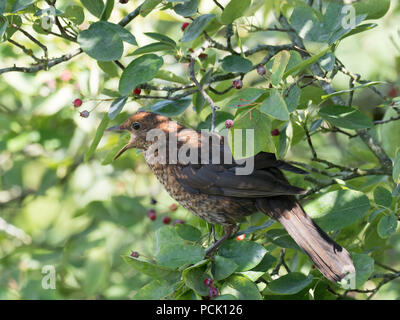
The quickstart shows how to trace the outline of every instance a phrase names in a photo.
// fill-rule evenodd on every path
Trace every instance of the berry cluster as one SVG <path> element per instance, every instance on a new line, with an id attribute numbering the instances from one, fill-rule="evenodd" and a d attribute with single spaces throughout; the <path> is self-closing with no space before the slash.
<path id="1" fill-rule="evenodd" d="M 207 287 L 209 287 L 209 297 L 214 298 L 217 296 L 218 296 L 219 292 L 217 288 L 213 286 L 213 280 L 210 278 L 206 278 L 203 283 Z"/>

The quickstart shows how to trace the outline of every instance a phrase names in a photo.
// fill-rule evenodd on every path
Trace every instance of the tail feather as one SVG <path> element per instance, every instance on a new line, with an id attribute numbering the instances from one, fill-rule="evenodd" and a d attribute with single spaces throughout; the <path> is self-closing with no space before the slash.
<path id="1" fill-rule="evenodd" d="M 292 197 L 276 197 L 274 198 L 265 198 L 257 200 L 257 206 L 260 211 L 267 214 L 280 222 L 289 234 L 311 259 L 315 265 L 325 277 L 331 281 L 336 282 L 341 280 L 349 273 L 353 274 L 355 270 L 353 262 L 349 253 L 328 236 L 305 212 L 299 203 Z"/>

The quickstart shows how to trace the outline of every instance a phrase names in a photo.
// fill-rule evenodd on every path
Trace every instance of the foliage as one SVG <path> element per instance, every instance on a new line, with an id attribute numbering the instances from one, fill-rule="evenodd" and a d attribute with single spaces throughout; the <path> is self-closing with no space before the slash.
<path id="1" fill-rule="evenodd" d="M 395 1 L 365 0 L 356 3 L 351 11 L 340 1 L 277 0 L 199 1 L 146 0 L 142 3 L 95 0 L 78 1 L 0 0 L 0 213 L 0 299 L 120 298 L 149 299 L 210 299 L 204 279 L 212 278 L 219 292 L 217 299 L 275 299 L 400 298 L 400 254 L 398 226 L 400 198 L 400 111 L 399 107 L 400 39 L 393 26 L 399 20 L 400 8 Z M 104 134 L 105 127 L 118 124 L 139 108 L 161 113 L 198 129 L 211 128 L 232 138 L 223 123 L 228 119 L 234 120 L 234 128 L 255 129 L 254 153 L 264 151 L 271 152 L 311 172 L 306 178 L 293 174 L 286 174 L 291 183 L 309 190 L 302 198 L 306 210 L 323 229 L 351 252 L 357 271 L 356 288 L 349 289 L 325 280 L 279 224 L 258 213 L 244 221 L 238 234 L 246 237 L 227 240 L 213 257 L 205 259 L 205 248 L 211 244 L 210 226 L 181 208 L 175 211 L 168 208 L 173 201 L 160 186 L 144 163 L 143 156 L 132 151 L 114 162 L 112 158 L 129 137 Z M 47 265 L 56 269 L 56 289 L 42 287 Z M 184 220 L 185 224 L 163 225 L 162 215 Z M 146 217 L 146 211 L 152 207 L 158 213 L 155 222 Z M 84 102 L 78 111 L 71 102 L 80 97 Z M 233 80 L 243 81 L 243 88 L 236 89 Z M 79 115 L 86 108 L 88 118 Z M 279 129 L 279 135 L 270 134 L 273 129 Z M 223 234 L 217 226 L 217 237 Z"/>

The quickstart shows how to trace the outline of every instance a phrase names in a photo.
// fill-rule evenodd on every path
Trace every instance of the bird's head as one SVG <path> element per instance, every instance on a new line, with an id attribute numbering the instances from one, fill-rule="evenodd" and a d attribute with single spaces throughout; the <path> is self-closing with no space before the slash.
<path id="1" fill-rule="evenodd" d="M 164 131 L 166 134 L 169 132 L 171 119 L 167 117 L 155 113 L 144 111 L 139 111 L 130 117 L 120 125 L 115 126 L 107 129 L 106 131 L 121 132 L 127 131 L 130 133 L 131 137 L 130 141 L 117 153 L 114 159 L 116 159 L 120 156 L 127 150 L 132 148 L 136 148 L 146 150 L 152 143 L 148 138 L 150 131 L 156 129 Z"/>

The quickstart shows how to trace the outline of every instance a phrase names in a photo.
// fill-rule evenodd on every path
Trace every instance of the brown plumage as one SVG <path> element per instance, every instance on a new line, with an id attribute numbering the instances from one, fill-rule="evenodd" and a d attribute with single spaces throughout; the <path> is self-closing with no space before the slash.
<path id="1" fill-rule="evenodd" d="M 235 175 L 235 169 L 245 166 L 234 161 L 223 137 L 213 133 L 205 140 L 201 138 L 200 132 L 186 128 L 166 117 L 154 113 L 142 111 L 133 115 L 122 124 L 108 130 L 120 131 L 127 130 L 131 135 L 131 140 L 115 157 L 119 157 L 122 153 L 131 148 L 141 149 L 148 164 L 158 179 L 173 198 L 189 211 L 210 223 L 224 226 L 225 235 L 207 250 L 208 255 L 236 232 L 238 224 L 244 217 L 260 211 L 280 222 L 290 235 L 311 259 L 324 276 L 332 281 L 340 281 L 347 273 L 354 273 L 354 265 L 348 252 L 336 243 L 310 219 L 294 196 L 305 192 L 304 190 L 290 185 L 280 169 L 304 174 L 304 171 L 289 164 L 276 159 L 274 154 L 262 152 L 254 157 L 254 169 L 249 175 Z M 194 158 L 185 161 L 166 152 L 165 163 L 160 163 L 160 153 L 151 146 L 156 142 L 168 150 L 173 146 L 174 137 L 177 138 L 177 152 L 187 155 L 194 154 Z M 147 141 L 146 137 L 151 133 L 153 128 L 166 135 L 166 140 Z M 202 164 L 206 153 L 210 164 Z M 208 141 L 209 147 L 203 149 L 205 141 Z M 215 154 L 221 163 L 215 162 Z M 216 150 L 212 159 L 211 150 Z"/>

